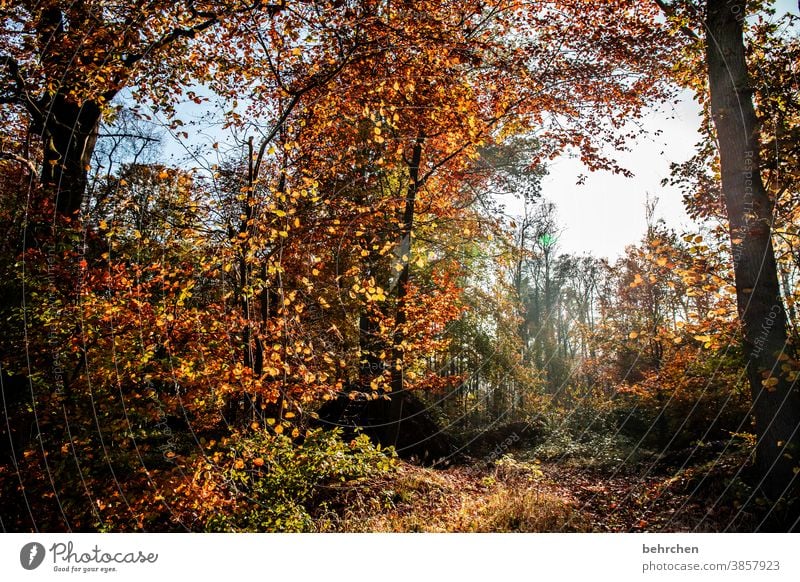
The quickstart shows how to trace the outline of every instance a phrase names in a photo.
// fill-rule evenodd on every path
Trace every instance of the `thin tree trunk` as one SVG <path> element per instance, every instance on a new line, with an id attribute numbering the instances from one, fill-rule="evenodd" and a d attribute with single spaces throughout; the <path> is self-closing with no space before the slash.
<path id="1" fill-rule="evenodd" d="M 752 395 L 757 436 L 756 463 L 763 492 L 773 500 L 785 495 L 794 478 L 793 468 L 798 464 L 798 424 L 800 420 L 800 399 L 796 388 L 781 371 L 780 355 L 791 353 L 787 341 L 787 324 L 781 296 L 774 252 L 771 240 L 772 204 L 762 182 L 760 170 L 758 128 L 747 71 L 742 23 L 746 8 L 746 0 L 708 0 L 706 19 L 707 32 L 706 49 L 712 115 L 718 136 L 723 191 L 732 242 L 738 310 L 744 333 L 744 349 Z"/>

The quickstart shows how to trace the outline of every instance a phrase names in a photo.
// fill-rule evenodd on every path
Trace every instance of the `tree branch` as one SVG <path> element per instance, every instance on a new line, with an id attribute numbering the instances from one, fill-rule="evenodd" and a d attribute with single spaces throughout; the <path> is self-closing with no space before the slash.
<path id="1" fill-rule="evenodd" d="M 0 65 L 6 68 L 10 74 L 10 77 L 16 87 L 16 91 L 14 94 L 0 98 L 0 102 L 5 103 L 19 103 L 25 106 L 29 113 L 38 119 L 42 119 L 42 114 L 35 102 L 31 99 L 23 78 L 21 74 L 18 62 L 12 57 L 8 55 L 2 55 L 0 58 Z"/>
<path id="2" fill-rule="evenodd" d="M 655 2 L 668 18 L 674 18 L 676 14 L 674 5 L 668 3 L 663 0 L 654 0 Z M 693 30 L 684 24 L 679 30 L 693 41 L 700 40 L 700 36 Z"/>
<path id="3" fill-rule="evenodd" d="M 18 154 L 12 152 L 0 151 L 0 160 L 4 160 L 11 161 L 19 163 L 23 165 L 33 174 L 38 174 L 38 170 L 35 165 L 32 161 Z"/>
<path id="4" fill-rule="evenodd" d="M 228 15 L 246 13 L 261 8 L 265 9 L 269 15 L 273 16 L 285 8 L 285 0 L 278 3 L 266 3 L 262 0 L 254 0 L 253 3 L 238 9 L 231 9 L 218 12 L 199 10 L 194 6 L 194 2 L 189 2 L 188 7 L 193 16 L 206 19 L 193 26 L 174 29 L 160 38 L 150 43 L 142 52 L 128 55 L 123 60 L 123 66 L 130 68 L 144 58 L 172 43 L 182 38 L 193 39 L 198 34 L 220 22 L 221 18 Z"/>
<path id="5" fill-rule="evenodd" d="M 159 39 L 149 44 L 142 52 L 134 54 L 128 55 L 123 59 L 123 65 L 129 69 L 144 58 L 181 38 L 187 38 L 192 39 L 199 33 L 218 23 L 219 19 L 216 15 L 194 26 L 186 28 L 177 28 L 173 30 Z"/>
<path id="6" fill-rule="evenodd" d="M 132 133 L 99 133 L 97 138 L 126 138 L 137 139 L 152 142 L 159 142 L 161 139 Z"/>
<path id="7" fill-rule="evenodd" d="M 293 95 L 290 101 L 277 121 L 270 132 L 263 140 L 260 146 L 257 156 L 257 160 L 254 167 L 254 174 L 257 176 L 264 156 L 267 145 L 272 141 L 288 118 L 290 114 L 299 101 L 302 94 L 298 93 L 298 94 Z"/>

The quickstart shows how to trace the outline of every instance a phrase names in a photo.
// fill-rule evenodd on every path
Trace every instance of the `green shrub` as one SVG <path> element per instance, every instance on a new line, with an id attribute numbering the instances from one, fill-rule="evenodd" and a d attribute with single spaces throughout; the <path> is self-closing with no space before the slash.
<path id="1" fill-rule="evenodd" d="M 318 429 L 308 431 L 303 441 L 298 443 L 283 435 L 274 435 L 263 431 L 230 440 L 226 455 L 228 459 L 222 481 L 233 500 L 230 510 L 214 514 L 206 523 L 207 531 L 264 531 L 299 532 L 313 530 L 313 522 L 310 512 L 315 502 L 315 496 L 323 487 L 370 478 L 389 471 L 395 466 L 395 455 L 393 449 L 384 449 L 372 444 L 366 435 L 360 435 L 349 442 L 343 441 L 340 429 L 328 431 Z"/>

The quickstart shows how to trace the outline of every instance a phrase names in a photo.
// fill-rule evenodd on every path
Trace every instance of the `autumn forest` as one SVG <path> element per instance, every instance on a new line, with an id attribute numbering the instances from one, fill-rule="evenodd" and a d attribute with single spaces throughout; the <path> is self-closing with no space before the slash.
<path id="1" fill-rule="evenodd" d="M 127 2 L 100 0 L 0 0 L 0 389 L 0 532 L 747 532 L 800 530 L 800 91 L 800 17 L 763 0 L 480 0 L 198 0 Z M 649 168 L 626 166 L 619 157 L 653 132 L 647 112 L 669 108 L 683 98 L 702 111 L 692 153 L 675 159 L 660 192 L 642 192 L 628 213 L 645 217 L 646 229 L 615 258 L 564 249 L 558 191 L 543 195 L 543 184 L 567 155 L 587 171 L 635 179 Z M 692 227 L 679 227 L 659 217 L 657 200 L 680 195 Z"/>

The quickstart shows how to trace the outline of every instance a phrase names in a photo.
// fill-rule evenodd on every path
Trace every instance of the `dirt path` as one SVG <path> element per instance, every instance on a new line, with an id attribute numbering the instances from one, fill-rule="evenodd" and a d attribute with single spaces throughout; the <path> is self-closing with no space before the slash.
<path id="1" fill-rule="evenodd" d="M 477 470 L 462 466 L 439 470 L 401 464 L 394 475 L 350 492 L 342 507 L 343 518 L 323 525 L 322 530 L 354 531 L 495 532 L 632 532 L 655 531 L 724 531 L 738 514 L 739 526 L 748 529 L 732 504 L 714 504 L 712 500 L 721 486 L 712 477 L 706 490 L 696 488 L 698 481 L 691 471 L 617 471 L 583 467 L 577 464 L 512 462 Z"/>

